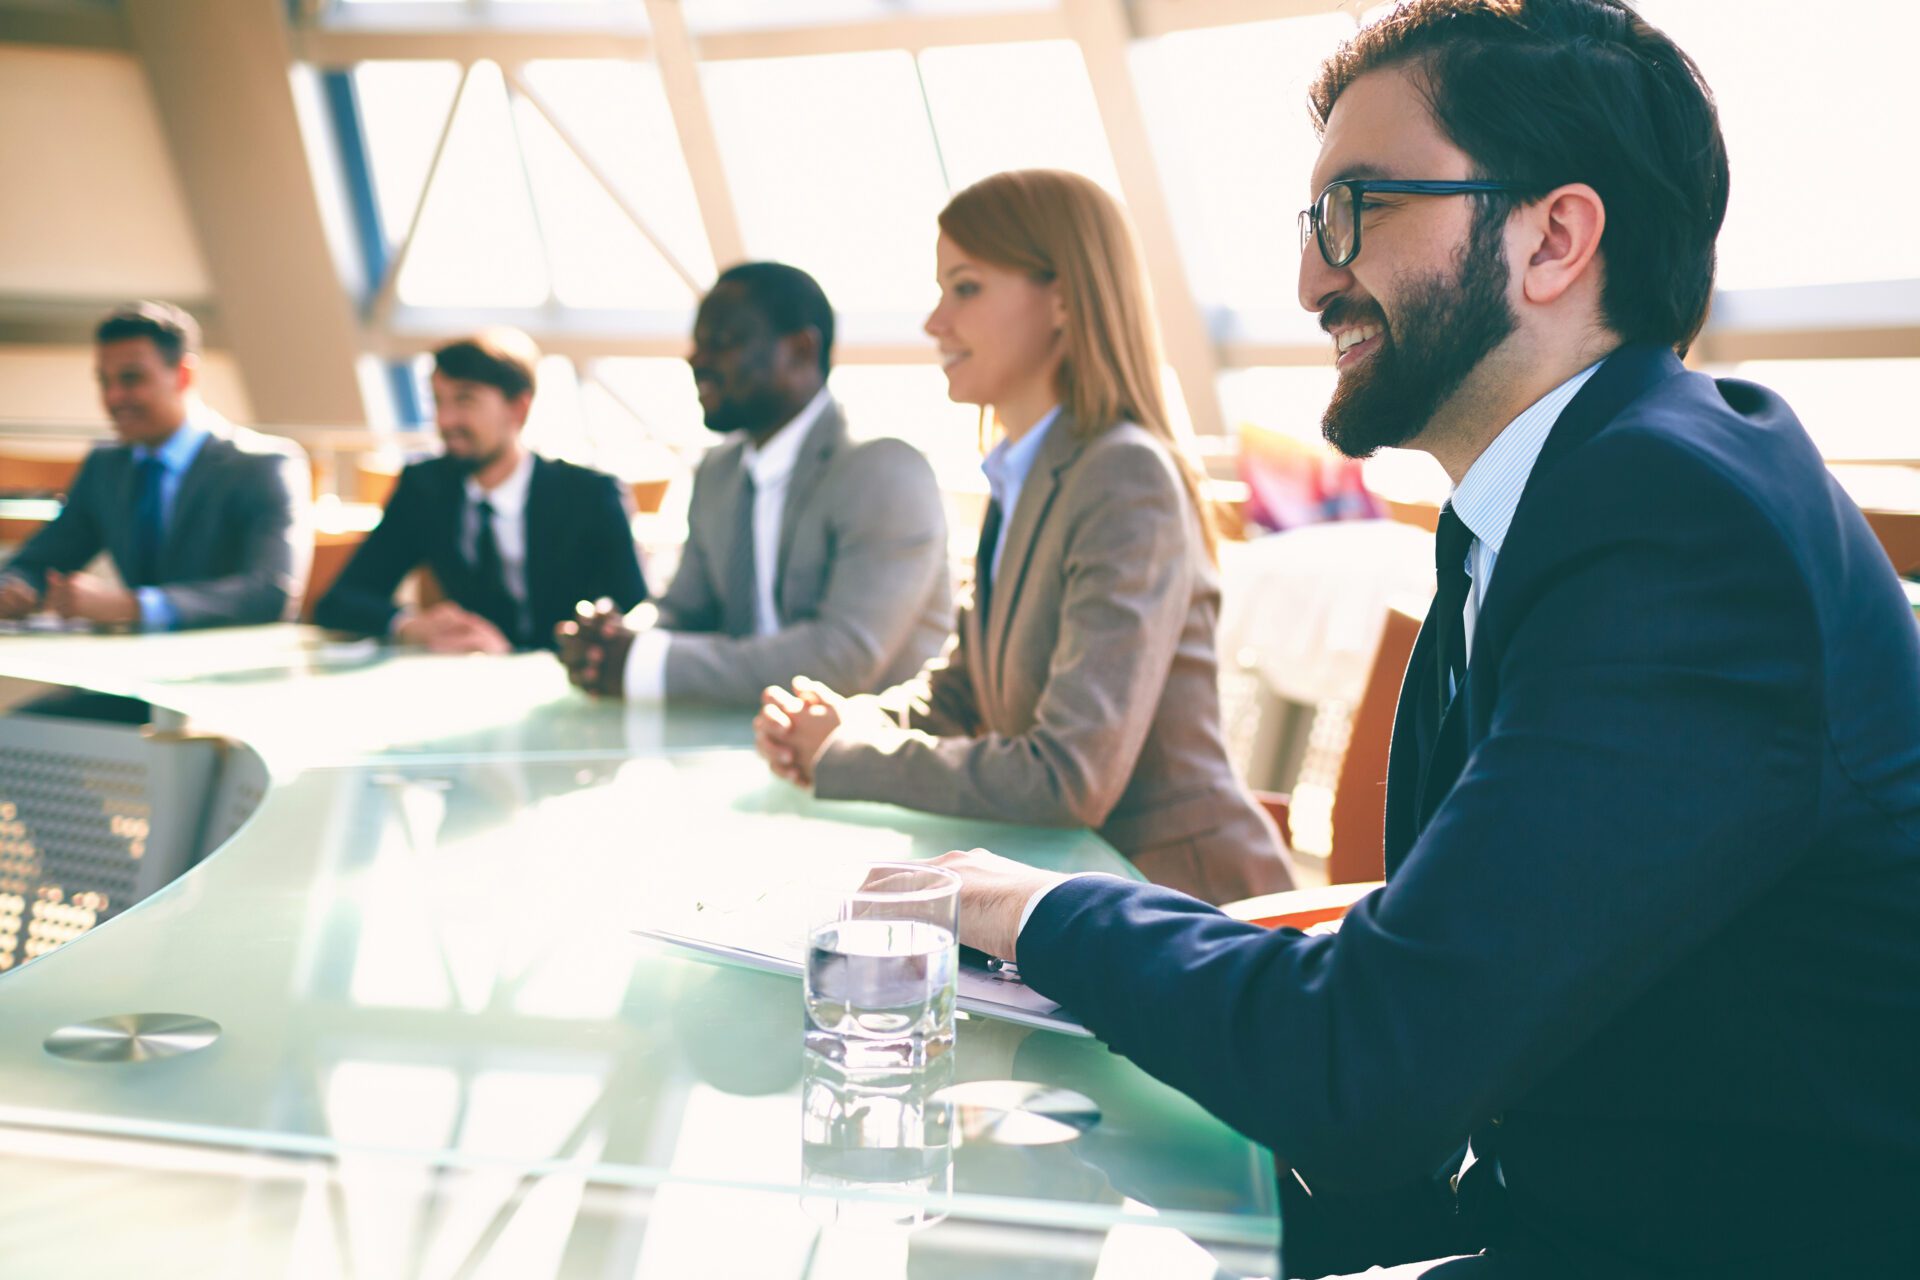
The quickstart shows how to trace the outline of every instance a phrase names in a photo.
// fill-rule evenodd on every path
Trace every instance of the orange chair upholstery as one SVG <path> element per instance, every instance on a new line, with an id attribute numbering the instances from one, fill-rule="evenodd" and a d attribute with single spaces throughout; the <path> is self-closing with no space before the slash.
<path id="1" fill-rule="evenodd" d="M 1401 685 L 1421 621 L 1400 608 L 1390 607 L 1359 704 L 1353 711 L 1349 741 L 1336 779 L 1331 819 L 1332 843 L 1328 861 L 1328 883 L 1334 885 L 1377 881 L 1383 871 L 1385 788 L 1389 743 Z M 1290 798 L 1274 792 L 1255 792 L 1255 797 L 1284 833 L 1290 832 Z"/>
<path id="2" fill-rule="evenodd" d="M 1335 785 L 1332 816 L 1332 839 L 1326 887 L 1294 890 L 1230 903 L 1221 909 L 1235 918 L 1270 927 L 1303 928 L 1341 918 L 1352 903 L 1383 883 L 1385 788 L 1389 743 L 1400 689 L 1421 621 L 1402 609 L 1391 608 L 1387 616 L 1360 703 L 1353 713 L 1351 734 Z M 1256 793 L 1256 798 L 1284 831 L 1288 830 L 1289 798 L 1272 793 Z"/>
<path id="3" fill-rule="evenodd" d="M 0 448 L 0 495 L 49 495 L 65 497 L 84 460 L 84 445 L 68 453 L 44 451 L 27 446 L 20 448 Z"/>
<path id="4" fill-rule="evenodd" d="M 1920 511 L 1864 509 L 1863 513 L 1876 536 L 1887 553 L 1897 572 L 1903 574 L 1920 573 Z"/>
<path id="5" fill-rule="evenodd" d="M 1259 896 L 1224 905 L 1221 909 L 1232 918 L 1268 928 L 1288 927 L 1305 930 L 1313 926 L 1341 919 L 1353 903 L 1383 885 L 1382 880 L 1293 890 Z"/>

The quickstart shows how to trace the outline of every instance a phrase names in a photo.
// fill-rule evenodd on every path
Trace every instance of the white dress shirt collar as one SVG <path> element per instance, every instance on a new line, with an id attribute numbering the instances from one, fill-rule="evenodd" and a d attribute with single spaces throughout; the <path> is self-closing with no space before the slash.
<path id="1" fill-rule="evenodd" d="M 1466 555 L 1470 587 L 1463 609 L 1464 635 L 1470 654 L 1480 608 L 1484 602 L 1500 552 L 1526 486 L 1540 454 L 1562 412 L 1600 366 L 1597 361 L 1554 388 L 1519 414 L 1486 448 L 1448 499 L 1462 522 L 1474 536 Z"/>
<path id="2" fill-rule="evenodd" d="M 133 455 L 138 460 L 157 457 L 171 476 L 180 477 L 191 466 L 203 444 L 216 428 L 225 425 L 225 419 L 196 397 L 190 397 L 182 422 L 160 446 L 154 447 L 142 445 L 133 447 Z"/>
<path id="3" fill-rule="evenodd" d="M 474 476 L 469 475 L 465 480 L 464 486 L 468 503 L 472 505 L 484 500 L 491 504 L 497 519 L 518 521 L 524 513 L 534 466 L 534 453 L 522 448 L 520 459 L 514 470 L 491 490 L 482 487 Z"/>
<path id="4" fill-rule="evenodd" d="M 784 482 L 792 472 L 811 429 L 830 401 L 829 390 L 824 385 L 805 407 L 762 445 L 747 443 L 742 461 L 758 490 Z"/>
<path id="5" fill-rule="evenodd" d="M 1494 556 L 1499 553 L 1530 474 L 1559 416 L 1600 365 L 1598 361 L 1563 382 L 1520 413 L 1483 451 L 1448 499 L 1457 515 L 1472 533 Z"/>

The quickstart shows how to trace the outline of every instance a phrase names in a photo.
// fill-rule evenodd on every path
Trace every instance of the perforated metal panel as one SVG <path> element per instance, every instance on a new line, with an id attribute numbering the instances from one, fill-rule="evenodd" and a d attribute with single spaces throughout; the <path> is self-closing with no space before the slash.
<path id="1" fill-rule="evenodd" d="M 177 736 L 152 737 L 136 726 L 95 724 L 57 717 L 18 713 L 0 717 L 0 973 L 53 950 L 173 879 L 197 858 L 221 744 Z"/>

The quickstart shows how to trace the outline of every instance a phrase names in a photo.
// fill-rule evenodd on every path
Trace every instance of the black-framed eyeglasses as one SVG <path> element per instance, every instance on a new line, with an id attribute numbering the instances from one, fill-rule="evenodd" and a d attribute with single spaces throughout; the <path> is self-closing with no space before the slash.
<path id="1" fill-rule="evenodd" d="M 1336 269 L 1347 266 L 1358 256 L 1361 245 L 1361 218 L 1365 197 L 1370 193 L 1439 196 L 1524 190 L 1515 184 L 1487 181 L 1403 180 L 1342 179 L 1331 183 L 1323 189 L 1313 205 L 1299 213 L 1300 249 L 1304 254 L 1310 237 L 1316 241 L 1326 265 Z"/>

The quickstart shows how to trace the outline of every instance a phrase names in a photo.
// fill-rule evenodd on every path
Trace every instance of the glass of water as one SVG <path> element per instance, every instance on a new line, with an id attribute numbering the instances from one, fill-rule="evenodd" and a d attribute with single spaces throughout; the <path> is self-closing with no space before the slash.
<path id="1" fill-rule="evenodd" d="M 804 979 L 807 1048 L 847 1070 L 896 1070 L 921 1066 L 946 1054 L 953 1044 L 959 877 L 949 870 L 914 863 L 874 863 L 851 869 L 846 887 L 824 893 L 809 932 Z"/>

